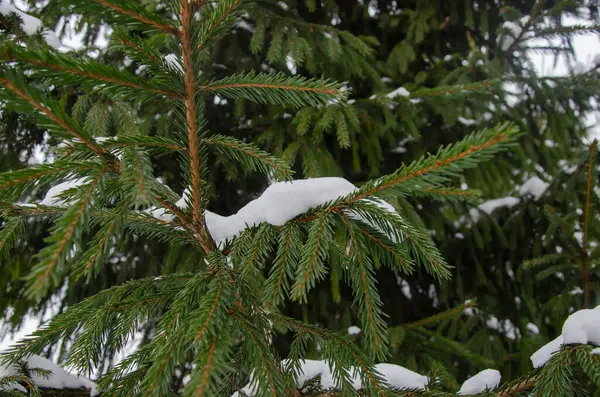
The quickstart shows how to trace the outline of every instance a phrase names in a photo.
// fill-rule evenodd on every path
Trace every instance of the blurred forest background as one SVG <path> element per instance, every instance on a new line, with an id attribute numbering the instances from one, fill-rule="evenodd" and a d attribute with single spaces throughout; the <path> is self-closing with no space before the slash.
<path id="1" fill-rule="evenodd" d="M 518 147 L 466 173 L 458 182 L 472 200 L 394 198 L 393 203 L 401 213 L 418 222 L 430 234 L 453 269 L 452 279 L 441 283 L 417 267 L 413 274 L 396 274 L 381 266 L 376 275 L 395 355 L 390 361 L 423 373 L 439 360 L 459 379 L 491 366 L 509 378 L 531 369 L 530 354 L 559 334 L 564 319 L 575 310 L 598 305 L 600 282 L 598 268 L 600 227 L 595 207 L 587 211 L 586 200 L 598 198 L 596 166 L 587 167 L 595 149 L 591 143 L 597 132 L 599 81 L 598 7 L 596 1 L 520 0 L 291 0 L 246 1 L 241 20 L 207 52 L 203 71 L 211 78 L 222 78 L 235 72 L 255 70 L 327 78 L 348 83 L 349 103 L 295 110 L 215 97 L 207 105 L 208 130 L 254 143 L 291 163 L 298 177 L 341 176 L 358 185 L 485 127 L 512 121 L 523 131 Z M 32 326 L 103 289 L 133 279 L 196 269 L 199 254 L 168 243 L 147 245 L 130 235 L 120 240 L 96 278 L 88 282 L 66 279 L 39 302 L 26 299 L 24 277 L 48 233 L 48 224 L 29 224 L 26 240 L 19 241 L 13 254 L 0 258 L 2 336 Z M 143 76 L 147 72 L 116 48 L 112 31 L 107 30 L 101 14 L 85 18 L 73 13 L 61 0 L 31 1 L 15 4 L 56 29 L 64 44 L 83 57 L 92 57 Z M 59 142 L 0 103 L 0 171 L 13 170 L 35 162 L 49 162 Z M 338 331 L 358 325 L 352 295 L 333 268 L 330 277 L 311 291 L 308 304 L 286 303 L 281 311 L 290 316 Z M 271 181 L 216 159 L 212 162 L 210 211 L 230 215 L 261 193 Z M 119 134 L 115 121 L 120 105 L 104 98 L 84 97 L 76 86 L 52 87 L 52 91 L 68 108 L 77 103 L 77 112 L 98 137 Z M 153 136 L 171 136 L 172 111 L 150 101 L 136 110 Z M 154 166 L 157 175 L 177 193 L 184 191 L 177 163 L 164 156 Z M 0 15 L 0 41 L 12 34 L 23 34 L 14 20 Z M 48 350 L 47 355 L 60 361 L 70 349 L 70 340 Z M 138 330 L 136 345 L 145 344 L 155 325 L 148 322 Z M 107 357 L 95 375 L 101 375 L 118 357 Z M 277 348 L 286 353 L 290 340 L 276 339 Z M 351 336 L 360 343 L 361 333 L 351 328 Z M 157 7 L 155 0 L 139 0 L 149 7 Z M 41 199 L 46 192 L 40 190 L 31 202 Z M 150 39 L 160 44 L 160 35 Z"/>

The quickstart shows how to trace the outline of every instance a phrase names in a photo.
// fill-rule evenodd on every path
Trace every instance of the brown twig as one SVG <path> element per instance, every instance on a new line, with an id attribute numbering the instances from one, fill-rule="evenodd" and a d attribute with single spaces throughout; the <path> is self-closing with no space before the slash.
<path id="1" fill-rule="evenodd" d="M 183 63 L 185 94 L 185 105 L 187 128 L 188 146 L 188 150 L 190 158 L 191 178 L 191 191 L 193 218 L 192 222 L 200 243 L 206 252 L 210 252 L 211 248 L 209 244 L 210 240 L 207 235 L 202 212 L 201 185 L 201 165 L 199 151 L 200 143 L 197 128 L 198 130 L 196 107 L 196 86 L 192 47 L 192 20 L 193 14 L 192 5 L 187 1 L 182 1 L 180 6 L 181 20 L 181 29 L 179 37 L 181 42 Z"/>

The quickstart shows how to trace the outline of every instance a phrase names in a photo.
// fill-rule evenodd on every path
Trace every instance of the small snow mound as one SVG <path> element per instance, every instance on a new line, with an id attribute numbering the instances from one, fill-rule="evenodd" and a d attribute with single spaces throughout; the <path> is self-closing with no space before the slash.
<path id="1" fill-rule="evenodd" d="M 349 326 L 347 332 L 348 330 L 348 335 L 357 335 L 361 333 L 361 329 L 359 327 L 355 326 Z"/>
<path id="2" fill-rule="evenodd" d="M 596 348 L 590 351 L 590 354 L 595 355 L 600 355 L 600 347 L 599 347 L 597 348 Z"/>
<path id="3" fill-rule="evenodd" d="M 570 315 L 565 322 L 563 326 L 562 332 L 564 339 L 564 344 L 573 344 L 577 343 L 582 344 L 592 343 L 600 346 L 600 305 L 593 309 L 586 309 L 580 310 Z"/>
<path id="4" fill-rule="evenodd" d="M 175 54 L 172 53 L 165 56 L 165 60 L 168 65 L 174 69 L 182 73 L 183 73 L 183 69 L 182 64 L 180 57 Z"/>
<path id="5" fill-rule="evenodd" d="M 410 96 L 410 92 L 405 88 L 403 87 L 401 87 L 391 92 L 386 95 L 387 97 L 392 99 L 399 96 L 405 97 L 409 97 Z"/>
<path id="6" fill-rule="evenodd" d="M 481 393 L 487 390 L 492 390 L 498 387 L 501 380 L 501 376 L 499 371 L 491 369 L 487 369 L 478 373 L 464 382 L 461 387 L 457 394 L 460 395 L 472 395 Z"/>
<path id="7" fill-rule="evenodd" d="M 520 201 L 517 197 L 508 196 L 503 198 L 493 199 L 485 202 L 479 205 L 477 209 L 470 209 L 469 213 L 473 221 L 476 222 L 478 221 L 480 216 L 479 211 L 483 212 L 489 215 L 493 213 L 496 209 L 504 207 L 510 208 L 517 205 Z"/>
<path id="8" fill-rule="evenodd" d="M 383 363 L 375 365 L 374 369 L 380 373 L 385 381 L 391 386 L 398 389 L 411 389 L 424 390 L 429 382 L 429 378 L 398 365 Z"/>
<path id="9" fill-rule="evenodd" d="M 37 355 L 33 355 L 25 360 L 30 368 L 38 368 L 52 372 L 47 378 L 34 372 L 31 377 L 36 385 L 43 388 L 62 389 L 88 389 L 92 390 L 92 395 L 95 395 L 96 385 L 90 380 L 80 378 L 67 372 L 52 361 Z M 0 377 L 18 375 L 18 368 L 15 364 L 8 366 L 0 367 Z"/>
<path id="10" fill-rule="evenodd" d="M 42 30 L 42 36 L 48 45 L 54 48 L 59 48 L 63 46 L 60 40 L 53 31 L 43 28 L 42 21 L 35 17 L 21 11 L 9 3 L 8 0 L 0 1 L 0 14 L 7 16 L 13 13 L 17 14 L 20 18 L 22 22 L 21 27 L 26 34 L 31 36 Z"/>
<path id="11" fill-rule="evenodd" d="M 460 115 L 457 119 L 459 122 L 466 126 L 471 126 L 477 124 L 477 121 L 473 119 L 467 119 L 461 116 Z"/>
<path id="12" fill-rule="evenodd" d="M 80 178 L 73 180 L 69 180 L 52 187 L 48 190 L 43 200 L 38 204 L 48 206 L 64 206 L 70 204 L 59 197 L 64 193 L 64 192 L 71 189 L 76 188 L 88 182 L 88 178 Z"/>
<path id="13" fill-rule="evenodd" d="M 526 326 L 527 330 L 533 334 L 538 335 L 540 332 L 538 326 L 533 323 L 528 323 Z"/>
<path id="14" fill-rule="evenodd" d="M 559 335 L 557 338 L 543 346 L 531 355 L 530 359 L 532 363 L 534 368 L 539 368 L 543 366 L 547 361 L 551 359 L 553 354 L 558 351 L 559 351 L 563 343 L 563 335 Z"/>
<path id="15" fill-rule="evenodd" d="M 534 176 L 529 179 L 520 187 L 519 192 L 521 196 L 531 195 L 537 200 L 544 194 L 547 189 L 549 185 L 547 182 L 545 182 L 538 177 Z"/>

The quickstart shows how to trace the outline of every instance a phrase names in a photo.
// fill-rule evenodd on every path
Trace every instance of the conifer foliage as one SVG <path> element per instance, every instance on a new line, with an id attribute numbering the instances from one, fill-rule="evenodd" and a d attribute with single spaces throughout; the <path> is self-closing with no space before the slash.
<path id="1" fill-rule="evenodd" d="M 151 80 L 92 59 L 82 59 L 21 37 L 3 43 L 0 73 L 0 100 L 61 140 L 54 162 L 0 174 L 0 195 L 3 223 L 0 232 L 0 258 L 6 256 L 23 235 L 27 223 L 50 221 L 53 227 L 28 276 L 28 294 L 33 300 L 59 288 L 66 279 L 74 283 L 93 280 L 123 235 L 192 248 L 196 254 L 194 271 L 133 280 L 103 291 L 75 305 L 13 348 L 6 359 L 16 361 L 66 339 L 73 340 L 66 363 L 79 372 L 88 373 L 101 364 L 102 357 L 122 351 L 140 323 L 154 322 L 154 331 L 149 341 L 107 372 L 99 384 L 106 395 L 168 396 L 180 391 L 173 389 L 173 373 L 191 362 L 190 376 L 183 388 L 183 395 L 216 396 L 244 393 L 262 396 L 294 395 L 309 345 L 319 345 L 340 395 L 356 395 L 356 370 L 363 394 L 383 397 L 411 387 L 395 382 L 378 363 L 385 362 L 397 333 L 387 328 L 375 276 L 379 264 L 407 274 L 419 265 L 439 281 L 450 278 L 451 270 L 420 223 L 399 215 L 384 197 L 470 198 L 449 186 L 463 170 L 471 169 L 514 144 L 519 129 L 505 122 L 472 134 L 357 188 L 338 178 L 320 192 L 309 189 L 314 180 L 295 181 L 289 163 L 224 132 L 206 129 L 206 102 L 218 97 L 309 112 L 313 109 L 334 109 L 340 147 L 350 145 L 345 123 L 354 118 L 346 107 L 348 90 L 344 83 L 277 73 L 246 71 L 219 78 L 204 78 L 203 66 L 207 51 L 243 14 L 243 1 L 166 0 L 164 4 L 175 18 L 164 18 L 157 7 L 142 7 L 138 1 L 95 0 L 69 2 L 75 13 L 102 13 L 114 26 L 119 47 L 151 75 Z M 277 311 L 283 301 L 308 302 L 310 291 L 329 274 L 342 274 L 353 294 L 365 338 L 360 346 L 338 333 L 285 316 Z M 206 210 L 210 197 L 210 162 L 216 154 L 244 170 L 263 173 L 274 181 L 262 197 L 227 219 Z M 173 110 L 172 136 L 152 135 L 135 109 L 149 103 Z M 182 194 L 173 191 L 154 176 L 153 159 L 166 155 L 179 159 Z M 541 379 L 549 378 L 575 354 L 596 381 L 588 346 L 562 350 L 541 373 Z M 73 107 L 48 93 L 48 86 L 73 86 L 85 93 Z M 499 395 L 515 395 L 536 385 L 532 374 L 504 386 Z M 294 335 L 288 357 L 279 357 L 271 341 L 284 333 Z M 469 91 L 462 85 L 452 88 L 415 92 L 414 98 Z M 50 188 L 41 203 L 20 203 L 41 188 Z M 97 133 L 105 122 L 115 123 L 118 134 L 110 138 Z M 431 395 L 437 395 L 436 383 L 445 375 L 442 366 L 431 379 Z M 94 101 L 109 101 L 108 115 L 94 111 Z M 426 320 L 429 325 L 455 314 L 456 310 Z M 150 32 L 161 40 L 145 40 L 138 32 Z M 88 111 L 97 115 L 81 123 L 81 114 Z M 274 191 L 280 193 L 281 201 L 266 200 Z M 343 38 L 366 52 L 349 34 Z M 411 327 L 427 333 L 422 322 Z M 293 121 L 303 125 L 299 111 Z M 485 82 L 474 85 L 474 90 L 489 85 Z M 43 78 L 45 85 L 30 84 Z M 306 191 L 292 187 L 307 185 Z"/>

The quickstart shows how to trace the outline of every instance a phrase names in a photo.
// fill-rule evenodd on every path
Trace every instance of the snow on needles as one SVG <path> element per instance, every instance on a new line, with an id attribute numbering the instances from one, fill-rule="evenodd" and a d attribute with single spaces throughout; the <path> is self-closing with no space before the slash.
<path id="1" fill-rule="evenodd" d="M 419 374 L 398 365 L 382 363 L 374 366 L 374 370 L 378 372 L 386 383 L 393 388 L 400 389 L 425 390 L 429 381 L 428 377 Z M 300 389 L 306 385 L 309 381 L 320 376 L 320 387 L 325 390 L 334 389 L 340 389 L 340 384 L 333 378 L 332 367 L 333 363 L 326 360 L 299 360 L 298 365 L 299 369 L 296 375 L 296 386 Z M 359 370 L 353 367 L 349 371 L 349 380 L 355 390 L 362 390 L 362 382 Z M 251 375 L 251 380 L 241 391 L 248 396 L 255 396 L 257 392 L 257 386 Z M 284 369 L 289 366 L 289 360 L 282 360 L 282 367 Z M 236 392 L 231 397 L 240 397 L 240 393 Z"/>
<path id="2" fill-rule="evenodd" d="M 492 390 L 498 387 L 501 380 L 501 376 L 499 371 L 491 369 L 487 369 L 478 373 L 464 382 L 461 387 L 457 394 L 460 395 L 472 395 L 481 393 L 487 390 Z"/>
<path id="3" fill-rule="evenodd" d="M 406 97 L 410 97 L 410 93 L 407 89 L 403 87 L 400 87 L 395 90 L 391 92 L 386 95 L 387 97 L 392 99 L 397 97 L 399 96 Z"/>
<path id="4" fill-rule="evenodd" d="M 343 178 L 335 177 L 325 177 L 300 180 L 288 182 L 277 182 L 270 185 L 261 196 L 250 202 L 236 213 L 230 216 L 222 216 L 209 211 L 205 212 L 206 225 L 212 237 L 217 243 L 221 243 L 238 235 L 246 228 L 255 226 L 265 222 L 275 226 L 281 226 L 290 220 L 306 212 L 311 209 L 335 200 L 355 192 L 357 188 L 350 182 Z M 376 200 L 375 204 L 382 209 L 395 214 L 394 207 L 381 200 Z M 359 214 L 348 212 L 349 217 L 356 220 L 363 220 Z"/>
<path id="5" fill-rule="evenodd" d="M 74 375 L 70 374 L 53 362 L 47 359 L 37 355 L 33 355 L 26 359 L 28 366 L 32 369 L 40 369 L 52 372 L 47 378 L 32 370 L 31 377 L 35 384 L 41 388 L 64 389 L 90 389 L 92 396 L 98 395 L 96 390 L 96 386 L 91 380 L 80 378 Z M 18 367 L 14 364 L 9 366 L 0 367 L 0 377 L 19 375 Z M 22 386 L 15 384 L 14 389 L 22 390 Z"/>
<path id="6" fill-rule="evenodd" d="M 562 344 L 583 344 L 592 343 L 600 346 L 600 305 L 593 309 L 585 309 L 577 311 L 569 316 L 565 322 L 562 329 L 562 334 L 552 341 L 543 346 L 530 357 L 534 368 L 542 367 L 547 361 L 551 359 L 553 354 L 560 350 Z"/>
<path id="7" fill-rule="evenodd" d="M 88 182 L 88 178 L 80 178 L 73 180 L 69 180 L 52 187 L 48 190 L 43 200 L 38 204 L 48 206 L 62 206 L 70 204 L 61 197 L 67 190 L 73 189 L 78 187 Z"/>
<path id="8" fill-rule="evenodd" d="M 545 182 L 538 177 L 534 176 L 529 179 L 520 187 L 519 192 L 522 196 L 528 195 L 532 195 L 536 200 L 540 198 L 545 192 L 548 188 L 549 184 Z"/>
<path id="9" fill-rule="evenodd" d="M 0 3 L 0 14 L 7 16 L 13 13 L 18 15 L 22 22 L 21 26 L 24 32 L 28 35 L 32 35 L 41 30 L 45 41 L 50 46 L 57 49 L 63 46 L 60 40 L 53 31 L 43 28 L 41 20 L 21 11 L 9 3 L 8 0 L 2 0 Z"/>

